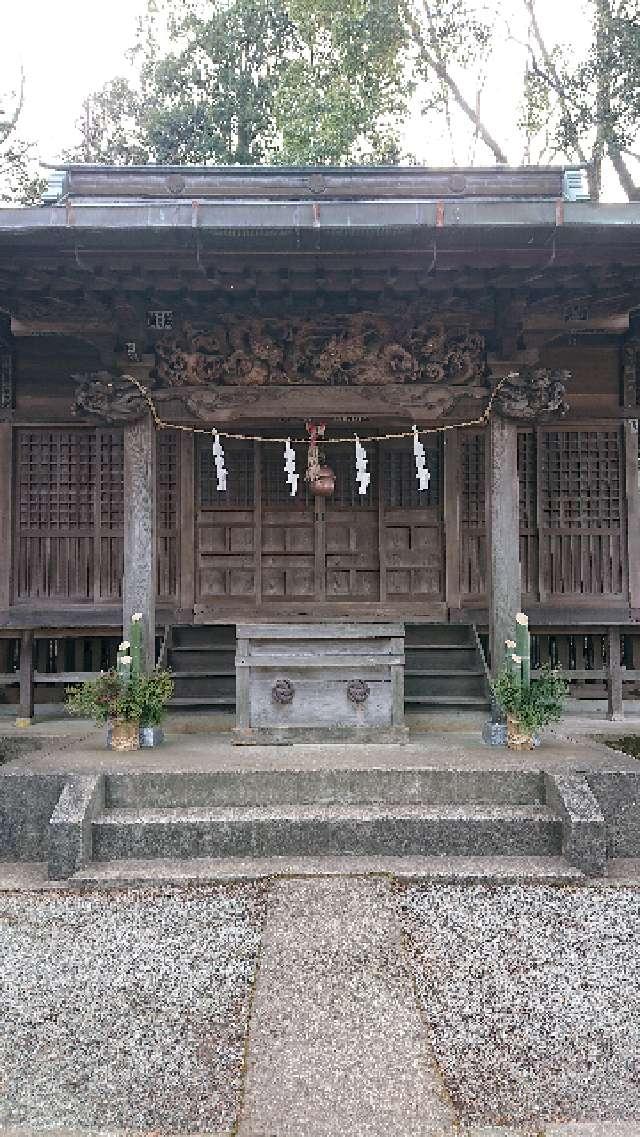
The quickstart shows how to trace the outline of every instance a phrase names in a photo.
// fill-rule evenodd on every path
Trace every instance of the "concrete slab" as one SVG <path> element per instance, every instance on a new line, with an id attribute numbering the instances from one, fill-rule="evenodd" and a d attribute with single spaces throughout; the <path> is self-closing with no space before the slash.
<path id="1" fill-rule="evenodd" d="M 636 1122 L 612 1121 L 600 1121 L 594 1123 L 572 1122 L 530 1127 L 494 1126 L 481 1126 L 462 1127 L 455 1137 L 638 1137 L 638 1126 Z"/>
<path id="2" fill-rule="evenodd" d="M 434 731 L 416 736 L 406 745 L 347 744 L 236 747 L 230 734 L 167 734 L 167 742 L 156 750 L 120 753 L 105 749 L 103 730 L 86 730 L 84 734 L 55 736 L 35 726 L 33 737 L 42 741 L 41 749 L 17 757 L 0 767 L 0 772 L 38 772 L 87 773 L 156 771 L 243 770 L 373 768 L 420 768 L 505 770 L 509 769 L 561 771 L 574 770 L 640 770 L 638 761 L 585 736 L 571 737 L 551 732 L 536 751 L 517 753 L 484 745 L 478 730 Z"/>
<path id="3" fill-rule="evenodd" d="M 389 1133 L 402 1133 L 404 1137 L 443 1137 L 457 1120 L 434 1062 L 425 1025 L 418 1013 L 396 921 L 389 884 L 381 881 L 281 881 L 274 885 L 250 1027 L 247 1081 L 237 1137 L 345 1137 L 389 1137 Z"/>

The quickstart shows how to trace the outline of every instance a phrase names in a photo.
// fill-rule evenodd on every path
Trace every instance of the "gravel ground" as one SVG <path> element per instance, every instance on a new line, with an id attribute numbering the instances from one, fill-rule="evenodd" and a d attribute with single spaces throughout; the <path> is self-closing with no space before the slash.
<path id="1" fill-rule="evenodd" d="M 0 895 L 0 1125 L 24 1124 L 37 1129 L 57 1127 L 201 1132 L 231 1129 L 235 1121 L 241 1082 L 245 1031 L 264 918 L 264 891 L 256 885 L 211 886 L 188 889 L 169 888 L 78 896 L 64 893 Z"/>
<path id="2" fill-rule="evenodd" d="M 455 884 L 401 888 L 402 913 L 419 1000 L 432 1032 L 435 1052 L 451 1096 L 466 1121 L 524 1123 L 567 1120 L 626 1119 L 640 1121 L 640 891 L 626 888 L 511 886 L 497 887 Z"/>

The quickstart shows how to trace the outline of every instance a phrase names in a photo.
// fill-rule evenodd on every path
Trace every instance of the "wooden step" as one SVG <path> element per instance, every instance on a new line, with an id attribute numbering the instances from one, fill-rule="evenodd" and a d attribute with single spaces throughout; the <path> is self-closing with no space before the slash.
<path id="1" fill-rule="evenodd" d="M 405 668 L 404 672 L 405 676 L 434 677 L 460 677 L 477 676 L 484 677 L 485 673 L 483 668 L 475 667 L 471 667 L 467 669 L 450 669 L 445 667 L 440 669 L 411 669 Z"/>
<path id="2" fill-rule="evenodd" d="M 215 670 L 199 671 L 176 671 L 172 666 L 172 675 L 173 679 L 216 679 L 220 677 L 228 677 L 228 675 L 235 675 L 235 667 L 225 667 L 224 671 L 219 670 L 217 666 Z"/>
<path id="3" fill-rule="evenodd" d="M 235 644 L 221 644 L 202 645 L 198 644 L 193 646 L 185 645 L 172 645 L 169 649 L 169 654 L 182 652 L 191 653 L 207 653 L 224 652 L 234 655 L 236 650 Z"/>
<path id="4" fill-rule="evenodd" d="M 438 651 L 461 650 L 471 650 L 476 651 L 476 644 L 472 642 L 439 643 L 427 642 L 413 642 L 405 641 L 405 650 L 431 650 Z"/>
<path id="5" fill-rule="evenodd" d="M 172 698 L 168 704 L 169 708 L 184 707 L 207 706 L 224 706 L 235 707 L 235 695 L 231 695 L 224 697 L 216 697 L 204 696 L 197 698 L 190 698 L 182 697 Z"/>
<path id="6" fill-rule="evenodd" d="M 452 707 L 458 706 L 466 708 L 472 708 L 487 709 L 490 703 L 488 698 L 479 696 L 453 695 L 446 696 L 442 695 L 429 696 L 427 695 L 410 695 L 404 697 L 405 704 L 418 704 L 433 707 L 443 706 Z"/>

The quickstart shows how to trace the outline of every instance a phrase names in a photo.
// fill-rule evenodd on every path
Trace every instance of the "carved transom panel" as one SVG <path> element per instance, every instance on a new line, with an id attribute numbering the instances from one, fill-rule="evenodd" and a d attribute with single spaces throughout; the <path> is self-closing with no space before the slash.
<path id="1" fill-rule="evenodd" d="M 398 316 L 357 313 L 338 318 L 303 319 L 235 318 L 222 321 L 211 331 L 196 331 L 187 324 L 180 335 L 165 337 L 156 344 L 156 382 L 166 387 L 298 385 L 377 385 L 415 383 L 467 386 L 485 381 L 484 341 L 480 335 L 463 330 L 455 332 L 410 314 Z"/>

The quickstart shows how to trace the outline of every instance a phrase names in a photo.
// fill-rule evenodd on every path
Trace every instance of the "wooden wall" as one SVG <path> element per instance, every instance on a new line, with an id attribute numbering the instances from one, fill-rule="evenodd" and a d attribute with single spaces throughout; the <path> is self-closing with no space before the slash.
<path id="1" fill-rule="evenodd" d="M 335 496 L 326 503 L 290 502 L 278 447 L 228 452 L 233 492 L 223 500 L 214 491 L 209 446 L 167 431 L 159 434 L 157 500 L 157 586 L 159 603 L 189 612 L 194 605 L 232 607 L 249 601 L 403 605 L 412 612 L 433 604 L 483 609 L 487 601 L 487 448 L 484 430 L 469 429 L 452 436 L 446 460 L 435 435 L 430 461 L 435 477 L 428 502 L 410 500 L 414 477 L 410 444 L 397 444 L 371 454 L 375 492 L 360 501 L 350 484 L 352 456 L 344 447 L 329 456 L 339 478 Z M 1 424 L 0 463 L 5 473 L 13 467 L 14 487 L 0 510 L 5 542 L 5 566 L 0 576 L 0 604 L 78 605 L 118 605 L 121 595 L 123 533 L 122 430 L 84 425 L 70 418 L 74 374 L 99 369 L 98 350 L 79 336 L 45 335 L 17 339 L 17 398 L 13 425 Z M 520 482 L 520 554 L 524 603 L 599 607 L 639 606 L 638 568 L 629 572 L 633 528 L 627 533 L 628 516 L 637 517 L 638 489 L 630 427 L 621 423 L 623 338 L 596 333 L 563 335 L 542 350 L 543 365 L 570 369 L 568 417 L 560 422 L 520 431 L 518 458 Z M 7 567 L 9 536 L 13 539 L 12 573 Z"/>

